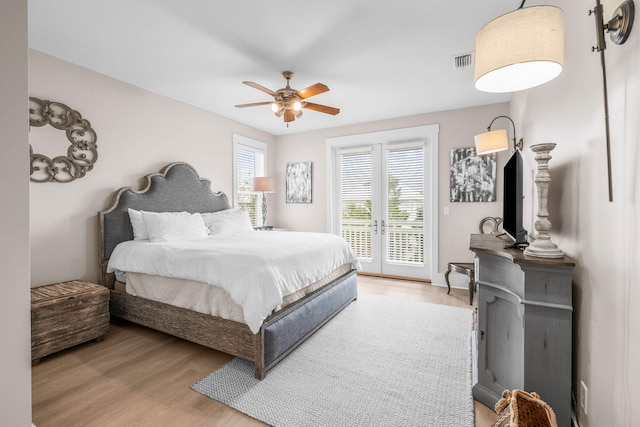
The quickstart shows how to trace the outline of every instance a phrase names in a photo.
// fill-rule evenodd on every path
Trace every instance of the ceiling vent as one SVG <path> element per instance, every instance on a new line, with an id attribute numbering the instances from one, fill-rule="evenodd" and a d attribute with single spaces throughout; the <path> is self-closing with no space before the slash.
<path id="1" fill-rule="evenodd" d="M 454 56 L 453 59 L 453 69 L 460 70 L 465 69 L 473 66 L 474 62 L 474 52 L 469 52 L 471 53 L 466 53 Z"/>

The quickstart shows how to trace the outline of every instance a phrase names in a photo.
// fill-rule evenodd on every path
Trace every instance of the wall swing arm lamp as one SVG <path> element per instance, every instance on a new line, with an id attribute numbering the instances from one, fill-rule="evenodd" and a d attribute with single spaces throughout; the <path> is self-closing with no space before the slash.
<path id="1" fill-rule="evenodd" d="M 508 119 L 511 123 L 513 127 L 513 150 L 516 151 L 516 149 L 522 151 L 523 147 L 523 139 L 521 138 L 517 141 L 515 125 L 512 118 L 503 115 L 495 117 L 487 128 L 488 131 L 474 136 L 476 152 L 479 155 L 492 153 L 509 149 L 509 143 L 506 130 L 504 129 L 500 129 L 492 131 L 491 128 L 496 119 L 503 118 Z"/>
<path id="2" fill-rule="evenodd" d="M 600 0 L 596 0 L 596 5 L 594 9 L 589 11 L 589 15 L 594 15 L 596 28 L 597 45 L 592 47 L 592 51 L 600 53 L 603 82 L 604 108 L 605 128 L 607 159 L 609 201 L 613 202 L 613 194 L 611 168 L 610 137 L 608 99 L 606 69 L 604 52 L 606 48 L 604 33 L 608 32 L 613 43 L 620 45 L 625 43 L 628 38 L 633 25 L 635 12 L 635 8 L 633 0 L 626 0 L 615 10 L 613 15 L 606 25 L 604 24 L 603 13 L 603 9 Z"/>

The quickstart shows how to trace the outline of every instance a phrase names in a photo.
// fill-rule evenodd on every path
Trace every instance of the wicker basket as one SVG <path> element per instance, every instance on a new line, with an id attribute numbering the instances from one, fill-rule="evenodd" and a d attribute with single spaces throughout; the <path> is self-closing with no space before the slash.
<path id="1" fill-rule="evenodd" d="M 497 419 L 492 425 L 492 427 L 557 427 L 557 423 L 554 411 L 551 407 L 542 400 L 538 394 L 534 392 L 530 393 L 517 389 L 512 392 L 504 389 L 501 400 L 496 403 L 495 410 L 498 415 Z"/>

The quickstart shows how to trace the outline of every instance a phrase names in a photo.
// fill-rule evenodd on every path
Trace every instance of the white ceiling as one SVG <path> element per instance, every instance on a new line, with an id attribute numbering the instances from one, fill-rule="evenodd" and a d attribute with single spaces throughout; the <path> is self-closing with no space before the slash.
<path id="1" fill-rule="evenodd" d="M 457 71 L 453 66 L 453 56 L 474 51 L 475 36 L 482 26 L 494 18 L 517 8 L 521 0 L 462 0 L 454 2 L 441 0 L 165 0 L 29 0 L 29 47 L 159 94 L 187 103 L 276 135 L 507 101 L 510 94 L 485 94 L 474 89 L 472 67 Z M 274 91 L 286 84 L 280 74 L 286 69 L 296 73 L 290 85 L 298 90 L 318 82 L 326 84 L 331 91 L 311 98 L 312 102 L 341 108 L 340 115 L 332 116 L 309 110 L 287 128 L 282 119 L 274 116 L 268 105 L 241 109 L 235 108 L 236 104 L 270 101 L 269 95 L 241 83 L 245 80 L 254 81 Z M 545 3 L 532 1 L 525 6 Z"/>

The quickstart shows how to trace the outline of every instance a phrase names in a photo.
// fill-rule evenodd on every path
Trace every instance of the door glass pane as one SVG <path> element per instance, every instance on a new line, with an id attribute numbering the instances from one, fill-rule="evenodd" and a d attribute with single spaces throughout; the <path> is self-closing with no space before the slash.
<path id="1" fill-rule="evenodd" d="M 424 149 L 420 147 L 411 148 L 391 149 L 387 150 L 388 189 L 387 194 L 387 223 L 384 231 L 386 235 L 386 257 L 388 262 L 419 263 L 424 263 L 424 220 L 423 216 L 424 198 Z"/>
<path id="2" fill-rule="evenodd" d="M 352 247 L 358 258 L 366 260 L 370 260 L 372 256 L 371 252 L 372 186 L 372 156 L 370 151 L 358 153 L 344 153 L 340 154 L 341 170 L 340 185 L 341 235 Z"/>
<path id="3" fill-rule="evenodd" d="M 238 147 L 236 152 L 237 160 L 237 205 L 247 209 L 253 226 L 256 226 L 256 220 L 258 213 L 257 195 L 252 192 L 252 180 L 256 175 L 256 154 L 254 150 Z"/>

